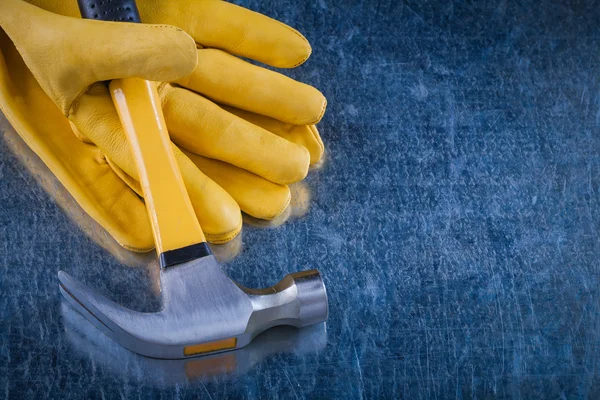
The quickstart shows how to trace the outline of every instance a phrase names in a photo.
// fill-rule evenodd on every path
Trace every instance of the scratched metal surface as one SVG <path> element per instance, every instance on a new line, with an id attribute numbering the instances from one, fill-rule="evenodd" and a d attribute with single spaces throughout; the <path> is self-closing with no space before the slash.
<path id="1" fill-rule="evenodd" d="M 151 255 L 139 258 L 119 251 L 99 228 L 89 221 L 4 124 L 0 149 L 0 396 L 11 398 L 311 398 L 598 398 L 600 357 L 599 271 L 600 241 L 600 128 L 599 5 L 597 1 L 487 1 L 464 4 L 454 1 L 250 1 L 243 4 L 289 23 L 305 33 L 315 48 L 311 61 L 289 74 L 318 86 L 330 101 L 321 129 L 329 151 L 325 167 L 312 173 L 302 191 L 312 199 L 297 214 L 306 214 L 274 229 L 245 226 L 240 255 L 225 266 L 229 275 L 247 286 L 269 286 L 292 270 L 318 266 L 328 285 L 331 315 L 327 325 L 303 331 L 275 330 L 246 350 L 215 359 L 200 359 L 187 364 L 143 359 L 116 346 L 61 303 L 55 272 L 61 267 L 125 305 L 149 310 L 158 305 Z"/>

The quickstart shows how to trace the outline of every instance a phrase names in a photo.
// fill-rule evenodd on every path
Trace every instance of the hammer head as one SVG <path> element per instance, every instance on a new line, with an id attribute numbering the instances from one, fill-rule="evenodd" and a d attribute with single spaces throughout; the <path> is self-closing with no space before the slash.
<path id="1" fill-rule="evenodd" d="M 178 359 L 220 352 L 244 347 L 258 334 L 271 327 L 278 325 L 306 326 L 326 320 L 328 315 L 327 295 L 323 281 L 317 269 L 288 275 L 275 286 L 259 290 L 245 288 L 235 283 L 224 274 L 214 256 L 210 255 L 186 263 L 161 269 L 162 309 L 155 313 L 142 313 L 121 306 L 82 284 L 63 271 L 59 271 L 60 289 L 65 298 L 102 331 L 123 346 L 137 353 L 150 357 L 166 359 Z"/>

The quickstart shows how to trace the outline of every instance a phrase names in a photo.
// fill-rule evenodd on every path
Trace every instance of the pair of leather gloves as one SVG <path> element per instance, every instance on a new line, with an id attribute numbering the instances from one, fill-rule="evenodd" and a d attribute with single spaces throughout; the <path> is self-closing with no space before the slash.
<path id="1" fill-rule="evenodd" d="M 314 88 L 236 57 L 244 57 L 279 68 L 293 68 L 305 62 L 311 53 L 311 46 L 300 33 L 288 26 L 255 12 L 219 0 L 137 0 L 143 25 L 80 19 L 76 0 L 1 0 L 0 8 L 0 107 L 17 132 L 52 171 L 86 212 L 103 226 L 122 246 L 135 251 L 148 251 L 155 246 L 130 148 L 109 94 L 106 81 L 117 78 L 138 77 L 157 82 L 167 125 L 177 160 L 195 212 L 209 243 L 223 243 L 233 239 L 242 229 L 241 211 L 260 219 L 273 219 L 283 212 L 290 202 L 289 184 L 303 180 L 310 166 L 322 158 L 324 147 L 315 125 L 323 117 L 327 99 Z"/>

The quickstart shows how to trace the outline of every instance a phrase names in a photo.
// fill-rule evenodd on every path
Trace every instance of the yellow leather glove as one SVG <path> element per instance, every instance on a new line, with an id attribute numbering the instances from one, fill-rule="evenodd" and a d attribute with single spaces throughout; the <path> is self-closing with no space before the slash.
<path id="1" fill-rule="evenodd" d="M 128 76 L 140 76 L 150 80 L 174 81 L 183 86 L 214 95 L 217 100 L 256 112 L 232 108 L 225 111 L 207 99 L 179 86 L 162 84 L 161 93 L 169 129 L 174 140 L 186 148 L 185 155 L 175 147 L 176 154 L 197 215 L 209 241 L 224 242 L 234 237 L 241 229 L 241 219 L 236 200 L 247 213 L 262 218 L 275 217 L 289 201 L 289 189 L 281 184 L 303 179 L 309 160 L 316 161 L 322 156 L 322 144 L 315 127 L 290 124 L 317 122 L 325 105 L 324 98 L 314 89 L 239 60 L 219 50 L 198 50 L 198 55 L 206 61 L 192 72 L 191 67 L 197 55 L 191 56 L 189 37 L 182 32 L 166 27 L 115 24 L 71 19 L 47 13 L 14 0 L 8 0 L 0 9 L 0 25 L 10 37 L 0 33 L 0 46 L 3 58 L 0 70 L 0 105 L 17 131 L 50 168 L 84 209 L 126 248 L 143 251 L 153 248 L 151 232 L 143 204 L 127 185 L 140 193 L 135 166 L 105 85 L 92 82 Z M 238 24 L 251 16 L 267 22 L 266 27 L 289 36 L 280 43 L 270 43 L 263 49 L 254 50 L 244 42 L 258 46 L 262 35 L 252 37 L 252 29 L 235 32 L 229 24 L 227 34 L 221 39 L 208 36 L 207 43 L 236 43 L 242 55 L 250 55 L 255 50 L 255 58 L 280 66 L 297 62 L 298 54 L 289 53 L 302 41 L 305 59 L 310 51 L 301 36 L 285 26 L 265 17 L 225 3 L 206 1 L 197 4 L 226 4 L 239 12 Z M 309 101 L 298 102 L 277 97 L 282 94 L 299 88 Z M 71 136 L 65 114 L 80 137 L 99 146 L 83 143 Z M 59 1 L 57 12 L 74 15 L 77 9 Z M 153 9 L 140 7 L 144 19 L 152 19 L 145 14 Z M 255 93 L 258 101 L 243 97 L 244 93 Z M 229 15 L 220 14 L 223 21 L 236 21 Z M 313 111 L 315 101 L 321 103 L 319 112 Z M 98 43 L 93 42 L 94 36 L 104 38 Z M 191 19 L 190 13 L 177 17 Z M 48 60 L 48 54 L 57 55 L 55 59 Z M 43 120 L 29 116 L 44 115 Z M 266 85 L 249 85 L 259 81 Z M 202 68 L 209 68 L 205 77 Z"/>

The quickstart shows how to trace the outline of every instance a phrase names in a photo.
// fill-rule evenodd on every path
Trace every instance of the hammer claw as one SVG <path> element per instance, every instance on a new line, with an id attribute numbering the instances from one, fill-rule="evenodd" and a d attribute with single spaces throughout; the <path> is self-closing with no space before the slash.
<path id="1" fill-rule="evenodd" d="M 100 329 L 111 336 L 116 328 L 110 318 L 105 317 L 98 309 L 95 305 L 96 302 L 111 303 L 118 307 L 116 304 L 101 294 L 86 286 L 79 282 L 70 275 L 63 271 L 59 271 L 58 274 L 60 291 L 67 300 L 80 312 L 89 320 Z"/>
<path id="2" fill-rule="evenodd" d="M 175 266 L 161 270 L 162 306 L 158 312 L 143 313 L 129 309 L 118 304 L 79 282 L 63 271 L 59 272 L 60 290 L 67 300 L 98 328 L 121 345 L 133 351 L 150 357 L 172 359 L 192 357 L 201 354 L 214 353 L 244 347 L 257 335 L 272 326 L 287 325 L 302 327 L 326 320 L 328 312 L 326 291 L 320 274 L 315 270 L 291 274 L 274 286 L 260 290 L 249 289 L 238 285 L 224 274 L 213 256 L 208 256 Z"/>

